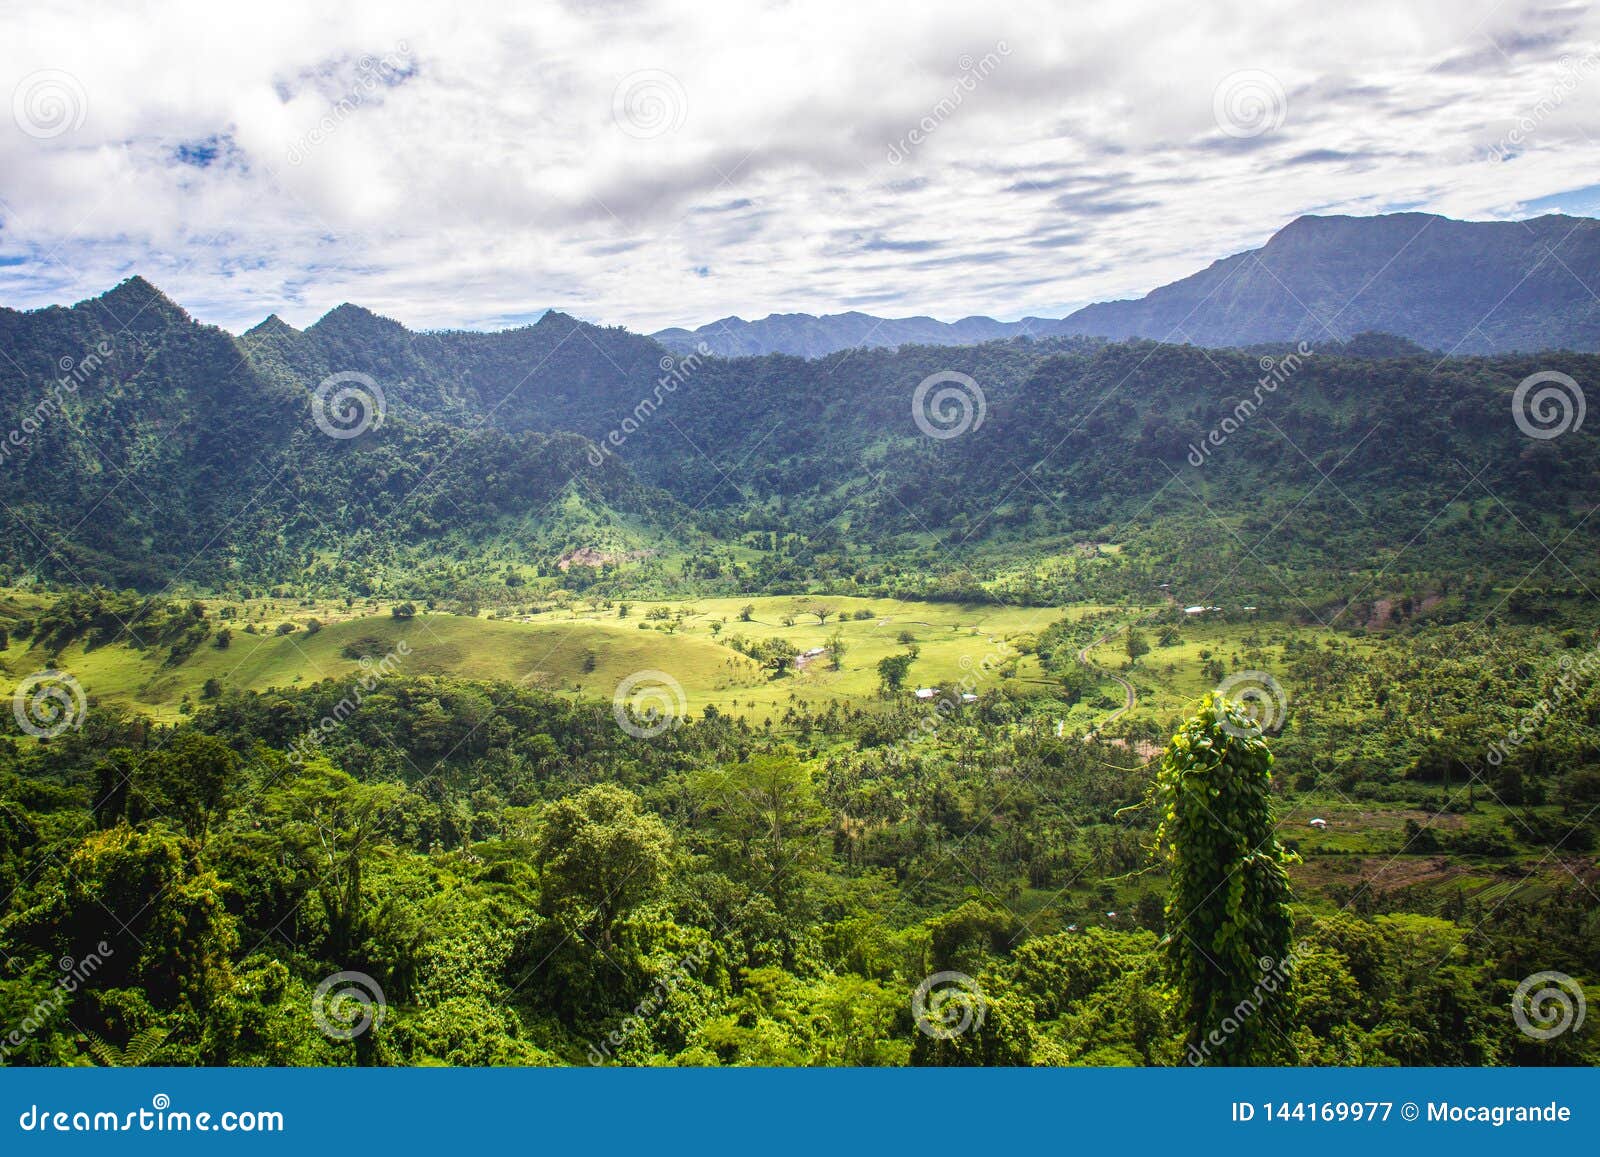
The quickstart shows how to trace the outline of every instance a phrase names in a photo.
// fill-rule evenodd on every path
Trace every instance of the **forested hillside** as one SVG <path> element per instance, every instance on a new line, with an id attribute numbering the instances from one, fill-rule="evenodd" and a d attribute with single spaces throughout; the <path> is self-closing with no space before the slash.
<path id="1" fill-rule="evenodd" d="M 1600 417 L 1600 189 L 1581 160 L 1600 137 L 1600 8 L 1561 0 L 1363 7 L 987 4 L 745 4 L 736 20 L 696 2 L 190 6 L 11 5 L 0 45 L 0 294 L 0 1061 L 21 1133 L 279 1134 L 303 1150 L 468 1145 L 715 1151 L 720 1123 L 760 1157 L 939 1145 L 961 1150 L 1079 1142 L 1417 1149 L 1406 1140 L 1600 1138 L 1592 1095 L 1600 1052 Z M 584 1069 L 780 1069 L 765 1075 L 560 1072 Z M 685 1077 L 736 1097 L 693 1112 Z M 1198 1069 L 1210 1076 L 1019 1070 Z M 849 1068 L 1018 1070 L 850 1075 Z"/>
<path id="2" fill-rule="evenodd" d="M 639 483 L 618 459 L 589 466 L 590 444 L 565 426 L 542 432 L 487 421 L 499 396 L 457 397 L 449 370 L 418 383 L 397 373 L 382 351 L 383 322 L 355 310 L 335 311 L 313 338 L 296 344 L 292 332 L 269 325 L 240 339 L 194 321 L 147 283 L 135 277 L 104 296 L 73 307 L 25 314 L 0 310 L 0 351 L 17 370 L 1 386 L 7 418 L 15 426 L 0 492 L 13 515 L 2 531 L 10 575 L 154 590 L 185 582 L 201 588 L 311 574 L 336 587 L 362 589 L 403 563 L 465 558 L 483 545 L 514 541 L 523 557 L 559 554 L 562 534 L 574 526 L 581 542 L 618 531 L 617 509 L 642 522 L 676 520 L 673 500 Z M 324 355 L 358 363 L 341 371 L 323 370 L 314 358 Z M 384 375 L 327 380 L 332 373 L 362 374 L 361 365 Z"/>
<path id="3" fill-rule="evenodd" d="M 38 427 L 12 448 L 3 481 L 12 574 L 155 589 L 186 579 L 202 585 L 298 582 L 423 596 L 466 584 L 492 600 L 509 571 L 532 580 L 574 556 L 605 560 L 594 574 L 613 590 L 796 589 L 817 581 L 866 592 L 970 595 L 988 589 L 1022 600 L 1147 596 L 1162 584 L 1182 601 L 1206 600 L 1220 584 L 1238 599 L 1332 613 L 1353 574 L 1368 577 L 1373 597 L 1434 600 L 1528 573 L 1557 539 L 1591 544 L 1600 462 L 1594 431 L 1574 421 L 1561 438 L 1529 439 L 1516 421 L 1517 386 L 1539 372 L 1594 381 L 1600 358 L 1573 354 L 1441 359 L 1389 338 L 1242 351 L 1069 339 L 859 351 L 826 359 L 674 357 L 647 339 L 549 314 L 536 325 L 499 334 L 417 333 L 350 306 L 299 333 L 273 318 L 237 340 L 193 321 L 137 279 L 75 309 L 0 315 L 0 347 L 17 366 L 3 402 L 14 421 Z M 920 384 L 941 373 L 966 375 L 947 430 L 926 435 L 911 404 Z M 1577 550 L 1535 584 L 1592 585 L 1591 551 Z M 316 422 L 351 384 L 366 399 L 332 435 Z M 1039 560 L 1109 543 L 1116 549 L 1082 565 L 1039 567 Z M 59 394 L 59 418 L 34 410 Z"/>

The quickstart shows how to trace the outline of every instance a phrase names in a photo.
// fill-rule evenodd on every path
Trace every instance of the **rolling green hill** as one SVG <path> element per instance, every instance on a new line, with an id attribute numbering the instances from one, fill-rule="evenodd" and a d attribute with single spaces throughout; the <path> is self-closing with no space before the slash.
<path id="1" fill-rule="evenodd" d="M 42 639 L 14 639 L 0 657 L 9 678 L 0 688 L 8 693 L 21 678 L 46 666 L 66 670 L 98 701 L 169 721 L 205 700 L 208 680 L 223 688 L 264 691 L 317 683 L 359 680 L 387 656 L 386 677 L 430 675 L 513 684 L 609 701 L 624 678 L 641 671 L 658 672 L 682 690 L 682 711 L 697 716 L 707 707 L 754 719 L 780 716 L 792 702 L 870 703 L 879 692 L 878 660 L 906 650 L 905 634 L 919 651 L 903 695 L 919 684 L 950 685 L 977 671 L 982 690 L 996 689 L 1002 665 L 1025 688 L 1041 674 L 1029 654 L 1034 636 L 1064 612 L 1054 609 L 830 598 L 831 619 L 825 626 L 794 597 L 758 596 L 752 599 L 701 599 L 692 604 L 630 603 L 623 618 L 615 607 L 581 603 L 512 621 L 425 612 L 396 619 L 387 606 L 299 605 L 291 601 L 208 602 L 204 638 L 176 661 L 163 646 L 131 646 L 124 631 L 112 629 L 109 643 L 86 635 L 60 647 Z M 736 648 L 743 641 L 785 640 L 796 654 L 828 646 L 836 632 L 845 645 L 841 670 L 834 671 L 825 657 L 807 660 L 778 674 Z M 7 602 L 12 615 L 39 615 L 49 602 L 23 595 Z M 226 648 L 216 645 L 223 629 L 229 634 Z M 1071 609 L 1072 616 L 1096 612 L 1088 607 Z M 215 618 L 226 607 L 235 618 Z M 750 621 L 738 618 L 748 605 Z"/>

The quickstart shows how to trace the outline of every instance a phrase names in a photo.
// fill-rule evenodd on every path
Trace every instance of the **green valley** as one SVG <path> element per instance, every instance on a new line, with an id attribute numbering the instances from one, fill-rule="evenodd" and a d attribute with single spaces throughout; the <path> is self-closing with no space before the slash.
<path id="1" fill-rule="evenodd" d="M 0 684 L 13 705 L 0 746 L 0 950 L 0 1021 L 33 1024 L 0 1039 L 7 1063 L 243 1065 L 764 1065 L 1595 1064 L 1595 1029 L 1531 1036 L 1523 978 L 1559 974 L 1575 1002 L 1600 978 L 1600 537 L 1600 450 L 1577 383 L 1600 379 L 1600 355 L 1559 351 L 1448 356 L 1383 333 L 1232 349 L 1057 334 L 971 344 L 858 348 L 841 357 L 717 357 L 557 314 L 502 333 L 418 332 L 350 305 L 299 331 L 275 317 L 239 336 L 201 324 L 137 277 L 72 308 L 0 313 L 0 406 L 19 429 L 0 474 Z M 93 956 L 105 970 L 51 1012 L 55 961 Z M 1253 960 L 1283 983 L 1235 1032 L 1212 1025 L 1259 985 Z M 330 983 L 363 991 L 353 1026 L 329 1022 Z"/>

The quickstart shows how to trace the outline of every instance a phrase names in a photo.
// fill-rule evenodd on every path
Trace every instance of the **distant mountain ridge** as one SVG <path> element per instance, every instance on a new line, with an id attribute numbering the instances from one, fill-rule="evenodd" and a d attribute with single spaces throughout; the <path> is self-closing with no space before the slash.
<path id="1" fill-rule="evenodd" d="M 812 358 L 859 346 L 966 345 L 1015 337 L 1084 336 L 1118 340 L 1136 338 L 1213 347 L 1241 347 L 1275 342 L 1345 340 L 1361 332 L 1384 331 L 1445 353 L 1486 354 L 1557 348 L 1600 351 L 1600 220 L 1554 215 L 1509 222 L 1465 222 L 1422 212 L 1371 216 L 1302 216 L 1278 231 L 1262 247 L 1231 256 L 1136 299 L 1091 304 L 1060 320 L 1029 318 L 1009 323 L 978 316 L 947 324 L 928 317 L 889 319 L 858 313 L 832 315 L 776 314 L 754 322 L 732 316 L 693 330 L 674 328 L 653 334 L 660 343 L 684 353 L 701 342 L 721 356 L 751 356 L 776 352 Z"/>
<path id="2" fill-rule="evenodd" d="M 704 344 L 714 355 L 726 357 L 757 356 L 773 353 L 812 358 L 851 348 L 894 348 L 904 345 L 968 345 L 1023 336 L 1041 336 L 1061 325 L 1055 320 L 1032 318 L 1017 322 L 1000 322 L 986 316 L 971 316 L 949 324 L 926 316 L 892 319 L 856 312 L 819 316 L 801 313 L 771 315 L 755 322 L 732 316 L 694 329 L 672 328 L 653 333 L 651 337 L 676 352 L 687 353 Z"/>

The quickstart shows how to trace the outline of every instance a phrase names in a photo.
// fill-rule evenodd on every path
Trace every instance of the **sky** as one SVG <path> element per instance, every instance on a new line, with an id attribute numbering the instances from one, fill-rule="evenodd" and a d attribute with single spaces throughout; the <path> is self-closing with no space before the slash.
<path id="1" fill-rule="evenodd" d="M 548 308 L 645 332 L 736 315 L 857 310 L 887 316 L 1061 316 L 1086 302 L 1137 295 L 1264 241 L 1298 214 L 1422 210 L 1475 220 L 1600 211 L 1594 165 L 1600 134 L 1600 10 L 1587 4 L 1467 0 L 1404 3 L 914 3 L 374 3 L 0 3 L 0 177 L 0 306 L 34 308 L 83 300 L 140 273 L 202 320 L 239 331 L 275 312 L 299 327 L 348 300 L 417 328 L 498 329 L 534 321 Z"/>

